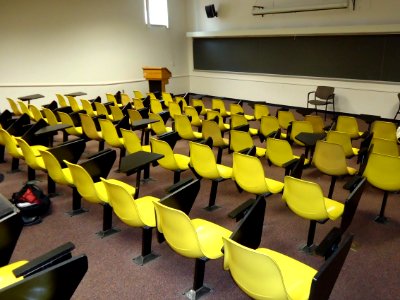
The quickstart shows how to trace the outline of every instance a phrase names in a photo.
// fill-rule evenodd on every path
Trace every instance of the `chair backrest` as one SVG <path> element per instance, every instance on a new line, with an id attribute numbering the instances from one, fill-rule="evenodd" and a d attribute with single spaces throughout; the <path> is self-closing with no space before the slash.
<path id="1" fill-rule="evenodd" d="M 71 173 L 73 180 L 74 184 L 82 198 L 90 202 L 95 203 L 100 203 L 102 202 L 97 194 L 92 177 L 90 175 L 83 167 L 77 164 L 73 164 L 66 161 L 64 161 Z"/>
<path id="2" fill-rule="evenodd" d="M 326 141 L 317 141 L 315 150 L 313 158 L 313 164 L 322 172 L 329 175 L 333 176 L 337 176 L 344 175 L 348 174 L 346 159 L 346 157 L 342 146 L 337 144 L 325 142 Z"/>
<path id="3" fill-rule="evenodd" d="M 294 114 L 290 111 L 283 110 L 279 110 L 277 113 L 277 116 L 278 122 L 281 128 L 286 130 L 291 122 L 295 121 L 295 119 Z"/>
<path id="4" fill-rule="evenodd" d="M 202 125 L 202 130 L 203 138 L 205 139 L 212 138 L 213 144 L 213 146 L 219 147 L 223 146 L 227 146 L 222 136 L 219 126 L 215 121 L 209 120 L 203 120 Z"/>
<path id="5" fill-rule="evenodd" d="M 135 98 L 134 97 L 133 102 L 134 107 L 136 110 L 145 108 L 145 107 L 142 100 L 140 99 L 142 98 Z"/>
<path id="6" fill-rule="evenodd" d="M 231 129 L 235 129 L 238 127 L 245 127 L 249 125 L 249 123 L 246 118 L 242 115 L 234 114 L 235 115 L 231 115 L 230 121 Z M 247 130 L 248 132 L 248 127 Z"/>
<path id="7" fill-rule="evenodd" d="M 96 109 L 97 115 L 103 115 L 107 117 L 109 116 L 109 114 L 107 110 L 107 109 L 103 103 L 99 102 L 94 102 L 95 107 Z"/>
<path id="8" fill-rule="evenodd" d="M 149 112 L 149 119 L 158 120 L 158 122 L 152 123 L 150 125 L 151 129 L 153 130 L 156 135 L 159 135 L 167 132 L 167 130 L 164 122 L 161 116 L 155 113 L 153 113 Z"/>
<path id="9" fill-rule="evenodd" d="M 274 138 L 267 138 L 266 145 L 266 154 L 271 163 L 277 166 L 281 167 L 286 163 L 294 159 L 294 157 L 292 149 L 288 141 Z"/>
<path id="10" fill-rule="evenodd" d="M 32 104 L 31 105 L 30 103 L 29 108 L 33 117 L 33 120 L 37 122 L 38 121 L 41 119 L 43 119 L 43 116 L 39 108 L 36 106 Z"/>
<path id="11" fill-rule="evenodd" d="M 267 186 L 266 187 L 265 175 L 263 167 L 260 160 L 256 157 L 234 152 L 233 155 L 233 178 L 240 187 L 245 191 L 259 195 L 265 193 Z"/>
<path id="12" fill-rule="evenodd" d="M 158 99 L 150 99 L 150 109 L 152 113 L 157 114 L 161 113 L 163 110 L 161 103 Z"/>
<path id="13" fill-rule="evenodd" d="M 184 109 L 185 116 L 186 115 L 191 117 L 191 119 L 190 121 L 193 126 L 201 126 L 202 124 L 202 122 L 199 116 L 199 115 L 194 107 L 190 106 L 186 106 Z M 171 105 L 170 108 L 171 110 Z"/>
<path id="14" fill-rule="evenodd" d="M 290 137 L 295 143 L 299 145 L 304 146 L 304 143 L 303 143 L 296 139 L 296 136 L 300 133 L 302 132 L 313 133 L 313 129 L 312 124 L 308 121 L 293 121 L 292 124 L 292 128 L 290 133 Z"/>
<path id="15" fill-rule="evenodd" d="M 399 156 L 399 150 L 397 142 L 394 140 L 390 140 L 378 138 L 372 138 L 371 143 L 373 145 L 373 149 L 372 152 L 377 153 L 393 156 Z"/>
<path id="16" fill-rule="evenodd" d="M 174 102 L 174 101 L 171 94 L 167 92 L 162 92 L 161 97 L 162 95 L 162 99 L 163 99 L 166 106 L 169 107 L 169 104 L 173 102 Z"/>
<path id="17" fill-rule="evenodd" d="M 332 99 L 334 95 L 334 91 L 335 89 L 334 87 L 324 86 L 317 86 L 317 88 L 315 92 L 315 96 L 318 98 L 326 100 Z"/>
<path id="18" fill-rule="evenodd" d="M 244 246 L 232 240 L 232 239 L 223 237 L 224 247 L 224 269 L 229 270 L 234 280 L 243 291 L 252 298 L 259 299 L 288 299 L 288 296 L 280 269 L 276 262 L 271 258 L 265 254 Z"/>
<path id="19" fill-rule="evenodd" d="M 181 138 L 191 140 L 196 139 L 193 133 L 193 128 L 192 130 L 191 124 L 187 116 L 183 115 L 175 115 L 175 129 L 178 133 Z"/>
<path id="20" fill-rule="evenodd" d="M 27 165 L 33 168 L 35 168 L 37 164 L 37 158 L 34 152 L 31 147 L 26 141 L 21 138 L 16 137 L 15 139 L 16 139 L 18 145 L 21 149 L 24 157 L 24 159 Z"/>
<path id="21" fill-rule="evenodd" d="M 79 115 L 81 120 L 82 128 L 83 131 L 88 138 L 95 140 L 99 140 L 99 133 L 96 128 L 96 126 L 92 117 L 87 114 L 84 114 L 80 113 Z"/>
<path id="22" fill-rule="evenodd" d="M 47 108 L 43 108 L 43 112 L 47 121 L 49 125 L 57 125 L 58 123 L 57 117 L 56 116 L 53 111 Z"/>
<path id="23" fill-rule="evenodd" d="M 158 221 L 157 225 L 163 234 L 167 242 L 172 249 L 183 256 L 191 258 L 198 258 L 204 256 L 203 252 L 200 245 L 197 234 L 192 224 L 190 219 L 183 211 L 166 206 L 159 202 L 154 203 Z"/>
<path id="24" fill-rule="evenodd" d="M 324 131 L 325 124 L 323 119 L 321 116 L 317 115 L 306 115 L 304 119 L 304 120 L 310 122 L 312 125 L 314 134 L 315 133 L 323 133 Z"/>
<path id="25" fill-rule="evenodd" d="M 142 147 L 140 139 L 138 137 L 134 131 L 122 128 L 120 129 L 121 131 L 122 137 L 124 141 L 124 145 L 126 150 L 127 150 L 128 154 L 129 154 L 144 150 L 142 148 Z"/>
<path id="26" fill-rule="evenodd" d="M 128 110 L 128 115 L 131 123 L 133 123 L 133 122 L 138 120 L 142 120 L 143 118 L 139 111 L 135 109 L 128 109 L 127 112 Z"/>
<path id="27" fill-rule="evenodd" d="M 59 94 L 56 94 L 56 95 L 58 101 L 58 105 L 59 103 L 60 107 L 67 107 L 69 106 L 66 100 L 63 95 Z"/>
<path id="28" fill-rule="evenodd" d="M 107 102 L 112 103 L 112 105 L 116 105 L 117 106 L 118 104 L 116 99 L 114 95 L 109 93 L 106 93 Z"/>
<path id="29" fill-rule="evenodd" d="M 351 141 L 351 138 L 349 134 L 345 132 L 334 131 L 330 131 L 327 133 L 326 140 L 327 142 L 332 143 L 338 144 L 342 146 L 346 157 L 350 157 L 354 155 L 353 149 Z"/>
<path id="30" fill-rule="evenodd" d="M 153 209 L 152 214 L 144 214 L 137 205 L 131 194 L 129 192 L 125 187 L 114 183 L 112 181 L 108 180 L 102 178 L 108 197 L 110 205 L 113 207 L 113 210 L 120 220 L 126 224 L 133 227 L 141 227 L 146 226 L 155 227 L 156 224 L 155 219 L 155 213 Z"/>
<path id="31" fill-rule="evenodd" d="M 96 115 L 95 114 L 93 110 L 93 108 L 90 102 L 86 99 L 81 99 L 82 107 L 82 109 L 86 111 L 86 115 L 87 114 L 92 117 Z"/>
<path id="32" fill-rule="evenodd" d="M 119 121 L 123 119 L 124 115 L 121 109 L 118 105 L 111 105 L 110 107 L 111 113 L 113 117 L 113 121 Z"/>
<path id="33" fill-rule="evenodd" d="M 74 122 L 69 114 L 68 114 L 64 112 L 59 111 L 58 114 L 60 118 L 62 124 L 72 125 L 71 126 L 71 127 L 65 129 L 65 130 L 68 134 L 77 135 L 79 134 L 76 130 Z"/>
<path id="34" fill-rule="evenodd" d="M 200 99 L 191 99 L 191 103 L 193 107 L 200 106 L 202 108 L 200 112 L 201 115 L 205 115 L 206 113 L 206 109 L 204 104 L 202 100 Z"/>
<path id="35" fill-rule="evenodd" d="M 76 97 L 70 96 L 66 96 L 69 103 L 73 111 L 75 111 L 75 112 L 80 110 L 81 109 L 76 99 L 74 98 Z"/>
<path id="36" fill-rule="evenodd" d="M 170 145 L 165 141 L 153 138 L 152 137 L 150 141 L 151 143 L 151 148 L 153 153 L 163 154 L 165 156 L 157 161 L 160 165 L 162 167 L 169 170 L 178 170 L 180 169 L 177 163 L 172 149 Z"/>
<path id="37" fill-rule="evenodd" d="M 215 98 L 211 100 L 212 102 L 212 109 L 214 110 L 218 110 L 220 113 L 222 117 L 223 117 L 227 116 L 227 113 L 224 101 L 221 99 L 217 99 Z"/>
<path id="38" fill-rule="evenodd" d="M 277 118 L 273 116 L 262 116 L 261 119 L 260 126 L 260 130 L 259 130 L 262 135 L 267 136 L 271 134 L 272 132 L 276 132 L 280 127 L 279 123 Z"/>
<path id="39" fill-rule="evenodd" d="M 285 176 L 284 181 L 284 186 L 285 186 L 282 198 L 287 204 L 290 209 L 296 214 L 304 218 L 311 220 L 322 220 L 328 218 L 328 214 L 326 208 L 322 189 L 318 184 L 313 182 L 307 181 L 289 176 Z"/>
<path id="40" fill-rule="evenodd" d="M 397 129 L 395 123 L 377 120 L 372 123 L 371 127 L 371 131 L 373 134 L 375 139 L 376 138 L 380 138 L 384 139 L 397 141 L 396 131 Z"/>
<path id="41" fill-rule="evenodd" d="M 55 158 L 53 154 L 48 151 L 45 151 L 39 150 L 39 154 L 40 153 L 42 157 L 47 170 L 48 174 L 54 182 L 65 185 L 69 183 L 66 178 L 63 172 L 61 165 L 57 159 L 58 158 Z"/>
<path id="42" fill-rule="evenodd" d="M 181 115 L 182 113 L 181 109 L 178 103 L 174 102 L 170 102 L 169 105 L 169 112 L 172 119 L 175 119 L 175 115 Z"/>
<path id="43" fill-rule="evenodd" d="M 25 103 L 26 102 L 20 101 L 16 102 L 18 103 L 22 112 L 23 113 L 27 114 L 31 119 L 33 119 L 33 115 L 31 111 L 30 111 L 28 107 Z"/>
<path id="44" fill-rule="evenodd" d="M 269 108 L 268 106 L 264 104 L 260 104 L 256 103 L 255 105 L 254 103 L 254 116 L 256 120 L 260 120 L 263 116 L 269 116 L 270 114 Z"/>
<path id="45" fill-rule="evenodd" d="M 249 149 L 254 146 L 254 143 L 249 132 L 240 131 L 236 130 L 231 130 L 230 133 L 230 150 L 234 151 L 235 152 L 241 152 L 242 150 Z"/>
<path id="46" fill-rule="evenodd" d="M 328 259 L 324 264 L 318 271 L 313 280 L 311 286 L 309 298 L 311 300 L 328 299 L 331 293 L 345 261 L 352 244 L 353 239 L 353 235 L 348 235 L 343 241 L 339 246 L 339 247 Z"/>
<path id="47" fill-rule="evenodd" d="M 359 128 L 358 124 L 357 119 L 351 116 L 347 116 L 339 115 L 337 119 L 335 130 L 337 131 L 344 132 L 348 133 L 351 137 L 352 138 L 357 138 L 360 136 L 359 133 Z"/>
<path id="48" fill-rule="evenodd" d="M 23 114 L 22 113 L 16 102 L 12 99 L 11 98 L 7 98 L 7 102 L 8 101 L 12 111 L 15 116 L 19 116 Z"/>
<path id="49" fill-rule="evenodd" d="M 190 164 L 200 176 L 209 179 L 216 179 L 221 177 L 218 171 L 217 166 L 216 159 L 214 153 L 210 147 L 206 145 L 193 142 L 189 142 L 190 154 Z"/>
<path id="50" fill-rule="evenodd" d="M 16 142 L 12 135 L 11 135 L 4 129 L 0 129 L 0 137 L 2 141 L 4 144 L 6 151 L 13 157 L 20 158 L 21 156 L 21 155 L 18 151 Z"/>
<path id="51" fill-rule="evenodd" d="M 99 119 L 99 125 L 100 123 L 101 130 L 103 137 L 107 144 L 114 147 L 119 147 L 123 146 L 120 140 L 116 129 L 114 125 L 110 120 L 106 119 Z"/>
<path id="52" fill-rule="evenodd" d="M 242 115 L 244 114 L 244 110 L 242 106 L 240 104 L 236 103 L 231 103 L 229 107 L 231 114 L 231 115 L 238 114 L 242 114 Z"/>
<path id="53" fill-rule="evenodd" d="M 385 191 L 392 191 L 392 192 L 400 190 L 400 157 L 396 156 L 392 156 L 376 153 L 370 153 L 369 155 L 367 164 L 363 174 L 367 179 L 369 183 L 376 187 Z"/>
<path id="54" fill-rule="evenodd" d="M 137 90 L 135 90 L 133 91 L 134 97 L 135 98 L 140 99 L 144 98 L 144 97 L 141 91 Z"/>
<path id="55" fill-rule="evenodd" d="M 209 120 L 215 120 L 218 116 L 218 125 L 221 131 L 226 131 L 226 129 L 225 124 L 221 115 L 218 111 L 207 111 L 206 115 L 206 119 Z"/>

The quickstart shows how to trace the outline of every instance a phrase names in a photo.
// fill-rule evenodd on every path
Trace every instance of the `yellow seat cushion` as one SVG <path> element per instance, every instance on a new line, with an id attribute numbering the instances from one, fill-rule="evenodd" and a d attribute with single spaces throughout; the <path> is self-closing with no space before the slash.
<path id="1" fill-rule="evenodd" d="M 274 193 L 279 193 L 283 190 L 284 184 L 281 182 L 273 179 L 267 178 L 265 178 L 266 183 L 268 187 L 269 191 L 270 192 L 276 194 Z"/>
<path id="2" fill-rule="evenodd" d="M 342 216 L 344 209 L 344 204 L 340 202 L 324 197 L 325 205 L 328 215 L 328 216 L 331 220 L 335 220 L 340 217 Z"/>
<path id="3" fill-rule="evenodd" d="M 222 178 L 227 179 L 232 178 L 233 170 L 231 167 L 226 166 L 218 164 L 217 163 L 217 168 L 219 173 Z"/>
<path id="4" fill-rule="evenodd" d="M 178 154 L 174 154 L 174 157 L 178 166 L 179 169 L 182 170 L 187 170 L 189 167 L 190 157 L 186 156 L 187 155 Z"/>

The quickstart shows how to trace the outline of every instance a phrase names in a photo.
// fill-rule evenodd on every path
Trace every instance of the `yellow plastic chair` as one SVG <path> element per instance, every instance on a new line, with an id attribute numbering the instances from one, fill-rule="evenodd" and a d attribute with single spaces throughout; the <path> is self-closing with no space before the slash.
<path id="1" fill-rule="evenodd" d="M 237 114 L 242 115 L 245 117 L 247 121 L 251 121 L 255 120 L 255 116 L 253 115 L 245 114 L 243 107 L 240 104 L 236 103 L 231 103 L 230 106 L 230 111 L 231 115 Z"/>
<path id="2" fill-rule="evenodd" d="M 152 123 L 150 124 L 150 128 L 156 135 L 160 135 L 172 131 L 172 128 L 170 127 L 166 127 L 164 122 L 161 116 L 157 114 L 153 113 L 149 113 L 149 119 L 158 120 L 158 122 Z"/>
<path id="3" fill-rule="evenodd" d="M 313 300 L 328 299 L 330 295 L 350 249 L 354 237 L 349 235 L 343 241 L 339 247 L 319 269 L 319 271 L 299 261 L 276 251 L 265 248 L 252 249 L 241 245 L 231 239 L 223 237 L 224 249 L 224 269 L 229 270 L 232 277 L 241 290 L 253 299 L 306 299 Z"/>
<path id="4" fill-rule="evenodd" d="M 234 152 L 233 155 L 233 178 L 239 187 L 245 191 L 257 195 L 266 195 L 279 193 L 283 190 L 284 184 L 281 182 L 265 177 L 264 169 L 262 165 L 260 160 L 256 157 Z"/>
<path id="5" fill-rule="evenodd" d="M 133 101 L 134 109 L 137 110 L 145 108 L 142 100 L 140 99 L 142 98 L 134 98 Z"/>
<path id="6" fill-rule="evenodd" d="M 133 102 L 131 97 L 127 94 L 125 93 L 121 93 L 121 102 L 122 106 L 124 106 Z"/>
<path id="7" fill-rule="evenodd" d="M 161 103 L 158 99 L 150 99 L 150 111 L 155 114 L 159 114 L 159 113 L 163 112 L 162 104 Z"/>
<path id="8" fill-rule="evenodd" d="M 270 115 L 270 111 L 268 106 L 265 104 L 260 104 L 256 103 L 255 105 L 254 103 L 254 116 L 255 120 L 259 120 L 263 117 L 265 116 L 269 116 Z"/>
<path id="9" fill-rule="evenodd" d="M 119 106 L 119 105 L 115 97 L 115 95 L 108 93 L 106 93 L 106 96 L 107 102 L 112 103 L 113 106 Z"/>
<path id="10" fill-rule="evenodd" d="M 278 122 L 281 128 L 285 130 L 287 130 L 289 126 L 290 123 L 296 121 L 293 112 L 284 110 L 278 110 L 277 112 L 277 116 Z"/>
<path id="11" fill-rule="evenodd" d="M 213 143 L 212 142 L 213 147 L 214 147 L 218 148 L 217 161 L 217 163 L 221 163 L 223 150 L 224 149 L 229 147 L 229 141 L 228 139 L 223 137 L 218 124 L 214 121 L 210 120 L 203 120 L 202 125 L 202 131 L 203 137 L 206 141 L 209 138 L 211 138 Z"/>
<path id="12" fill-rule="evenodd" d="M 191 99 L 191 106 L 196 107 L 201 107 L 201 109 L 199 114 L 204 116 L 205 115 L 206 115 L 208 111 L 211 111 L 211 109 L 205 107 L 203 100 L 199 99 Z"/>
<path id="13" fill-rule="evenodd" d="M 101 178 L 105 188 L 109 203 L 111 205 L 114 212 L 121 221 L 127 225 L 133 227 L 142 227 L 142 252 L 140 256 L 133 259 L 136 264 L 142 265 L 152 260 L 158 256 L 151 251 L 152 230 L 156 225 L 154 202 L 158 202 L 160 199 L 150 196 L 146 196 L 134 199 L 130 190 L 124 186 L 119 184 L 116 184 L 114 180 L 105 179 Z"/>
<path id="14" fill-rule="evenodd" d="M 217 117 L 218 119 L 217 123 L 222 133 L 222 134 L 227 131 L 231 128 L 230 124 L 228 124 L 224 123 L 224 121 L 221 115 L 218 111 L 214 111 L 210 110 L 211 111 L 207 111 L 206 116 L 206 120 L 213 120 L 215 121 Z"/>
<path id="15" fill-rule="evenodd" d="M 61 124 L 61 121 L 58 121 L 56 116 L 53 111 L 47 108 L 43 108 L 43 112 L 46 119 L 48 123 L 48 124 L 53 126 L 56 125 Z"/>
<path id="16" fill-rule="evenodd" d="M 108 119 L 112 121 L 113 121 L 113 116 L 109 114 L 107 109 L 105 105 L 102 103 L 98 102 L 94 102 L 95 108 L 96 108 L 96 112 L 97 116 L 103 115 Z"/>
<path id="17" fill-rule="evenodd" d="M 360 138 L 363 134 L 364 133 L 359 130 L 358 122 L 356 118 L 351 116 L 344 116 L 340 115 L 337 119 L 335 130 L 341 132 L 345 132 L 349 134 L 352 139 L 356 139 Z"/>
<path id="18" fill-rule="evenodd" d="M 373 138 L 378 138 L 390 140 L 397 141 L 396 132 L 396 128 L 397 130 L 395 123 L 383 121 L 374 121 L 371 126 L 371 133 L 373 133 Z"/>
<path id="19" fill-rule="evenodd" d="M 89 101 L 85 99 L 81 99 L 82 107 L 82 108 L 86 113 L 88 115 L 91 117 L 93 117 L 97 115 L 96 111 L 94 111 L 92 106 L 90 102 Z"/>
<path id="20" fill-rule="evenodd" d="M 59 106 L 62 107 L 67 107 L 69 106 L 66 99 L 65 99 L 63 95 L 59 94 L 56 94 L 56 95 L 58 102 Z"/>
<path id="21" fill-rule="evenodd" d="M 230 122 L 230 126 L 231 130 L 235 130 L 239 128 L 248 126 L 248 132 L 253 136 L 258 134 L 258 130 L 259 129 L 250 127 L 250 126 L 247 119 L 243 115 L 231 114 Z"/>
<path id="22" fill-rule="evenodd" d="M 28 107 L 31 112 L 32 116 L 34 121 L 37 122 L 42 119 L 47 123 L 47 120 L 43 115 L 40 109 L 36 106 L 32 104 L 30 104 L 29 107 Z"/>
<path id="23" fill-rule="evenodd" d="M 184 111 L 185 115 L 189 116 L 191 119 L 190 121 L 192 126 L 199 127 L 203 126 L 202 125 L 202 119 L 200 119 L 199 115 L 194 107 L 190 106 L 186 106 L 184 109 Z M 170 107 L 171 109 L 171 106 Z"/>
<path id="24" fill-rule="evenodd" d="M 384 191 L 384 195 L 379 215 L 375 219 L 376 222 L 380 223 L 384 223 L 388 220 L 385 216 L 385 210 L 387 202 L 388 197 L 390 192 L 396 192 L 400 191 L 400 156 L 392 156 L 376 153 L 370 153 L 365 170 L 364 170 L 363 174 L 367 179 L 368 182 L 373 186 Z"/>
<path id="25" fill-rule="evenodd" d="M 126 129 L 121 128 L 121 133 L 124 143 L 125 148 L 128 154 L 131 154 L 136 152 L 141 151 L 151 152 L 151 148 L 150 145 L 142 145 L 140 140 L 134 131 Z"/>
<path id="26" fill-rule="evenodd" d="M 23 113 L 20 109 L 17 104 L 13 99 L 9 98 L 7 98 L 7 100 L 9 103 L 10 107 L 12 111 L 15 116 L 19 116 L 23 114 Z"/>
<path id="27" fill-rule="evenodd" d="M 99 131 L 97 130 L 96 125 L 93 119 L 88 114 L 84 114 L 80 113 L 79 116 L 80 116 L 83 133 L 89 138 L 89 139 L 94 140 L 99 142 L 98 152 L 104 149 L 104 142 L 103 135 L 101 130 Z"/>
<path id="28" fill-rule="evenodd" d="M 315 151 L 312 162 L 316 167 L 319 171 L 332 177 L 328 195 L 328 198 L 332 198 L 337 177 L 340 176 L 351 175 L 355 175 L 357 172 L 357 170 L 347 165 L 345 152 L 342 146 L 338 144 L 334 143 L 330 143 L 325 141 L 317 141 Z"/>
<path id="29" fill-rule="evenodd" d="M 189 142 L 190 156 L 190 165 L 193 169 L 196 175 L 204 178 L 212 180 L 212 184 L 210 192 L 209 203 L 205 209 L 210 211 L 218 208 L 215 204 L 216 197 L 218 185 L 218 183 L 227 179 L 232 178 L 232 168 L 221 164 L 217 164 L 216 159 L 212 150 L 209 146 L 193 142 Z"/>
<path id="30" fill-rule="evenodd" d="M 225 118 L 231 115 L 231 112 L 226 110 L 225 104 L 223 100 L 215 98 L 211 100 L 212 104 L 212 110 L 216 110 L 219 111 L 220 115 L 224 118 Z"/>
<path id="31" fill-rule="evenodd" d="M 181 115 L 182 113 L 182 111 L 178 103 L 174 102 L 170 102 L 168 106 L 170 117 L 174 120 L 176 115 Z"/>
<path id="32" fill-rule="evenodd" d="M 81 166 L 77 164 L 70 163 L 64 160 L 64 162 L 67 166 L 70 172 L 73 181 L 76 188 L 78 192 L 82 198 L 90 203 L 99 204 L 103 205 L 103 225 L 102 230 L 96 233 L 98 235 L 102 238 L 120 231 L 112 227 L 112 208 L 109 202 L 109 196 L 106 190 L 105 185 L 103 181 L 94 182 L 91 176 L 86 169 Z M 121 181 L 114 179 L 109 179 L 108 182 L 121 186 L 125 189 L 132 195 L 135 193 L 135 188 Z"/>
<path id="33" fill-rule="evenodd" d="M 391 156 L 399 156 L 399 147 L 396 141 L 378 138 L 372 138 L 371 143 L 372 146 L 373 144 L 372 152 Z"/>
<path id="34" fill-rule="evenodd" d="M 324 197 L 321 187 L 316 183 L 296 178 L 289 176 L 285 176 L 284 181 L 285 186 L 282 198 L 287 204 L 290 209 L 297 215 L 305 219 L 310 220 L 310 224 L 306 246 L 302 249 L 308 252 L 312 252 L 314 247 L 314 239 L 317 222 L 323 224 L 330 219 L 331 220 L 335 220 L 342 216 L 344 209 L 344 204 L 340 202 Z"/>
<path id="35" fill-rule="evenodd" d="M 170 103 L 174 102 L 174 99 L 173 99 L 171 94 L 167 92 L 162 92 L 161 96 L 164 101 L 165 106 L 168 107 Z M 153 94 L 154 98 L 156 97 Z"/>
<path id="36" fill-rule="evenodd" d="M 274 138 L 267 138 L 266 145 L 266 155 L 269 161 L 274 165 L 280 167 L 285 168 L 285 175 L 289 175 L 289 173 L 294 164 L 301 158 L 293 154 L 293 151 L 288 141 Z M 308 166 L 310 162 L 309 159 L 304 159 L 304 166 Z"/>
<path id="37" fill-rule="evenodd" d="M 190 299 L 197 299 L 197 296 L 207 293 L 210 289 L 203 285 L 204 279 L 205 263 L 210 259 L 217 259 L 223 256 L 221 251 L 223 244 L 222 237 L 229 237 L 233 233 L 229 230 L 216 224 L 200 218 L 190 219 L 183 211 L 166 206 L 159 202 L 154 202 L 158 222 L 157 227 L 160 232 L 162 232 L 168 245 L 177 253 L 185 257 L 196 259 L 196 263 L 194 281 L 193 287 L 189 291 L 184 294 Z"/>
<path id="38" fill-rule="evenodd" d="M 144 99 L 144 97 L 141 91 L 137 90 L 135 90 L 133 91 L 134 97 L 134 98 L 139 99 Z"/>
<path id="39" fill-rule="evenodd" d="M 313 133 L 313 128 L 311 123 L 307 121 L 293 121 L 291 124 L 290 136 L 290 140 L 295 142 L 296 144 L 302 146 L 306 146 L 302 142 L 296 139 L 296 136 L 300 133 L 302 132 Z"/>
<path id="40" fill-rule="evenodd" d="M 115 105 L 111 105 L 110 108 L 113 122 L 114 121 L 119 121 L 123 119 L 124 117 L 124 115 L 120 107 Z"/>
<path id="41" fill-rule="evenodd" d="M 174 172 L 174 178 L 173 180 L 174 184 L 180 182 L 180 176 L 181 172 L 189 169 L 190 157 L 182 154 L 174 153 L 172 149 L 168 143 L 162 140 L 154 139 L 156 138 L 151 138 L 150 143 L 151 141 L 151 146 L 152 152 L 164 155 L 164 158 L 157 160 L 158 164 L 163 168 Z"/>
<path id="42" fill-rule="evenodd" d="M 143 118 L 139 111 L 135 109 L 129 109 L 127 110 L 130 121 L 132 124 L 135 121 L 142 120 Z"/>
<path id="43" fill-rule="evenodd" d="M 278 120 L 275 116 L 264 116 L 262 117 L 261 117 L 259 133 L 265 138 L 276 134 L 280 128 L 280 126 Z M 280 133 L 280 135 L 282 139 L 286 139 L 287 136 L 286 133 Z"/>
<path id="44" fill-rule="evenodd" d="M 17 101 L 18 105 L 19 104 L 21 112 L 28 115 L 29 116 L 31 120 L 35 121 L 35 119 L 31 111 L 26 104 L 22 101 Z"/>
<path id="45" fill-rule="evenodd" d="M 126 152 L 125 143 L 123 138 L 118 136 L 117 130 L 114 125 L 110 120 L 106 119 L 99 119 L 99 123 L 100 125 L 103 138 L 108 145 L 115 148 L 119 148 L 120 150 L 119 165 L 120 165 L 122 157 L 124 157 Z"/>
<path id="46" fill-rule="evenodd" d="M 175 129 L 180 137 L 182 138 L 182 139 L 194 141 L 192 140 L 198 140 L 203 138 L 203 136 L 201 132 L 197 132 L 193 131 L 191 124 L 187 116 L 183 115 L 175 115 Z"/>
<path id="47" fill-rule="evenodd" d="M 175 102 L 179 104 L 182 110 L 184 110 L 188 105 L 184 97 L 180 96 L 176 96 L 175 98 Z"/>
<path id="48" fill-rule="evenodd" d="M 239 152 L 243 153 L 246 152 L 255 146 L 252 138 L 249 132 L 235 130 L 231 130 L 230 133 L 230 150 L 234 152 Z M 256 153 L 255 153 L 257 157 L 265 157 L 266 153 L 266 148 L 264 148 L 256 146 Z"/>
<path id="49" fill-rule="evenodd" d="M 316 133 L 321 133 L 325 132 L 325 125 L 324 121 L 322 117 L 318 115 L 307 115 L 304 117 L 304 121 L 306 121 L 310 122 L 313 128 L 313 132 Z"/>
<path id="50" fill-rule="evenodd" d="M 83 109 L 82 105 L 79 105 L 76 99 L 74 98 L 76 97 L 70 96 L 66 96 L 69 103 L 70 108 L 71 106 L 72 111 L 77 112 L 83 110 Z"/>
<path id="51" fill-rule="evenodd" d="M 23 158 L 28 167 L 28 181 L 35 180 L 36 176 L 35 175 L 35 171 L 38 170 L 42 171 L 46 171 L 45 165 L 43 159 L 38 152 L 37 145 L 35 150 L 24 140 L 22 138 L 16 137 L 15 139 L 23 155 Z M 47 147 L 43 146 L 44 147 L 40 147 L 40 149 L 45 150 L 49 149 Z"/>
<path id="52" fill-rule="evenodd" d="M 70 135 L 72 135 L 80 137 L 83 135 L 83 131 L 82 126 L 75 126 L 75 125 L 72 119 L 67 113 L 59 111 L 58 114 L 60 118 L 62 124 L 72 125 L 64 130 Z"/>
<path id="53" fill-rule="evenodd" d="M 338 144 L 342 146 L 345 153 L 346 158 L 350 158 L 356 155 L 358 155 L 359 151 L 359 149 L 354 147 L 352 147 L 351 138 L 349 134 L 344 132 L 333 131 L 329 131 L 326 137 L 326 141 L 330 143 L 334 143 Z"/>

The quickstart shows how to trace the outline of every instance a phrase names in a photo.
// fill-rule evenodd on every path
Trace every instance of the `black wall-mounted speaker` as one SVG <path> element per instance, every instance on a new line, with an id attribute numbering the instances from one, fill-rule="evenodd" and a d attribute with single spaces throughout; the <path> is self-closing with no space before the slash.
<path id="1" fill-rule="evenodd" d="M 209 5 L 205 6 L 205 9 L 207 17 L 210 18 L 217 17 L 218 15 L 215 9 L 215 8 L 214 4 Z"/>

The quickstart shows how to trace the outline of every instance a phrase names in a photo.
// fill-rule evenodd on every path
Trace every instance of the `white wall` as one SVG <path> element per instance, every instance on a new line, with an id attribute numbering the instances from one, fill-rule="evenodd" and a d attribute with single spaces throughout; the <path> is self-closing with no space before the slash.
<path id="1" fill-rule="evenodd" d="M 73 0 L 64 1 L 44 0 L 20 0 L 18 1 L 2 1 L 0 13 L 0 34 L 1 38 L 0 57 L 0 110 L 8 106 L 5 97 L 16 97 L 34 93 L 44 94 L 46 98 L 35 103 L 40 104 L 53 99 L 56 92 L 66 93 L 76 91 L 88 92 L 88 98 L 122 89 L 131 94 L 133 89 L 138 89 L 145 93 L 149 90 L 142 74 L 142 66 L 165 66 L 174 74 L 166 90 L 176 93 L 188 92 L 188 64 L 185 33 L 186 33 L 186 0 L 169 0 L 170 28 L 149 27 L 144 24 L 143 0 L 120 0 L 116 1 L 100 0 L 87 0 L 83 1 Z"/>
<path id="2" fill-rule="evenodd" d="M 323 78 L 308 78 L 259 74 L 240 74 L 228 72 L 200 72 L 193 69 L 192 57 L 189 57 L 190 71 L 190 90 L 196 93 L 269 102 L 297 106 L 306 106 L 306 92 L 314 90 L 316 85 L 334 85 L 337 96 L 337 110 L 341 112 L 375 114 L 385 117 L 392 118 L 398 107 L 397 94 L 400 90 L 399 83 L 394 83 L 342 80 Z M 356 10 L 344 9 L 269 15 L 262 16 L 252 16 L 251 11 L 252 6 L 261 4 L 263 0 L 257 1 L 227 0 L 192 0 L 188 8 L 191 13 L 191 19 L 190 30 L 205 35 L 214 35 L 219 31 L 225 36 L 235 35 L 241 33 L 258 35 L 261 30 L 273 29 L 277 32 L 295 30 L 302 27 L 311 32 L 327 28 L 331 30 L 342 30 L 343 26 L 348 27 L 356 26 L 392 24 L 397 28 L 400 23 L 400 1 L 392 0 L 356 0 Z M 204 10 L 204 6 L 213 3 L 219 13 L 217 18 L 207 19 Z M 190 50 L 192 45 L 192 38 L 188 37 L 187 44 Z"/>

